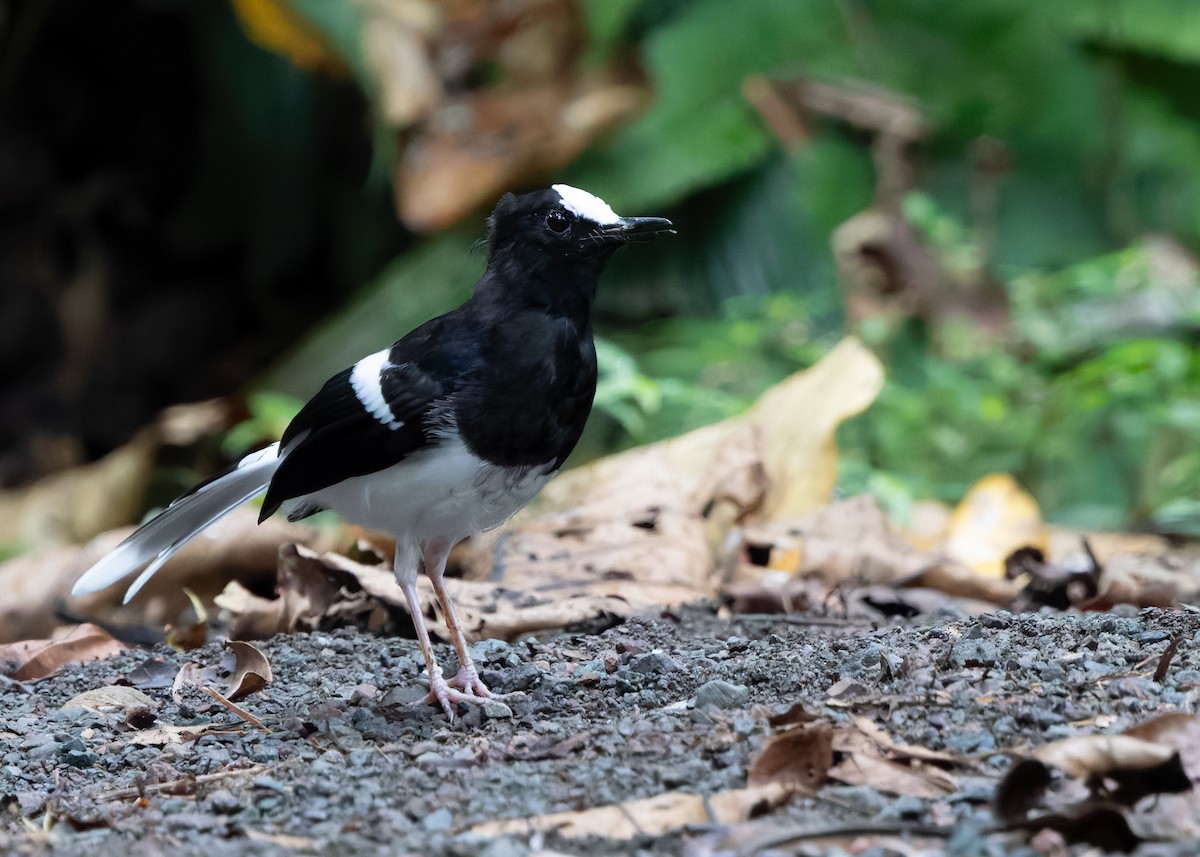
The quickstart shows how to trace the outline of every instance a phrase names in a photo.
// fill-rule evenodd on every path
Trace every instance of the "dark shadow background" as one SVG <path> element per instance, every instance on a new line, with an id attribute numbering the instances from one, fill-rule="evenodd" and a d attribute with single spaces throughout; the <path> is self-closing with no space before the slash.
<path id="1" fill-rule="evenodd" d="M 11 486 L 101 455 L 119 445 L 165 405 L 237 391 L 267 361 L 405 246 L 399 226 L 386 231 L 391 194 L 366 182 L 371 156 L 365 101 L 352 83 L 299 72 L 285 60 L 247 43 L 227 3 L 136 0 L 0 0 L 0 486 Z"/>

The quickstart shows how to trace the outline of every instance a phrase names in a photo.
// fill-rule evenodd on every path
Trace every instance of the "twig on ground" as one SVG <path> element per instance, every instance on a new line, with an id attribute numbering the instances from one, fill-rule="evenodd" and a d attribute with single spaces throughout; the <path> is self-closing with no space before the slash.
<path id="1" fill-rule="evenodd" d="M 202 688 L 219 703 L 246 721 L 265 733 L 269 733 L 270 729 L 258 718 L 239 706 L 232 702 L 217 691 L 209 687 Z"/>

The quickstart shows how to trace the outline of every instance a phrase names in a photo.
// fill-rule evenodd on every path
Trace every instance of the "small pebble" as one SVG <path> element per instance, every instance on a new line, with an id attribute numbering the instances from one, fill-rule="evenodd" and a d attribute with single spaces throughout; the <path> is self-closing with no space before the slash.
<path id="1" fill-rule="evenodd" d="M 511 708 L 501 701 L 494 699 L 489 699 L 480 705 L 483 713 L 488 719 L 512 719 L 513 715 Z"/>
<path id="2" fill-rule="evenodd" d="M 630 662 L 630 670 L 640 674 L 661 674 L 682 669 L 682 664 L 663 652 L 651 652 L 634 656 Z"/>
<path id="3" fill-rule="evenodd" d="M 696 710 L 714 709 L 726 709 L 742 707 L 749 699 L 749 689 L 744 685 L 736 685 L 720 679 L 714 679 L 702 685 L 697 689 L 695 706 Z"/>

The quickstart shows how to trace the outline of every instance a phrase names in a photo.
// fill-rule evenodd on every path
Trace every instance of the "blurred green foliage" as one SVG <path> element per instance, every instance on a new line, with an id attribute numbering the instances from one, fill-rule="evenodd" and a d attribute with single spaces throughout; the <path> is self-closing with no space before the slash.
<path id="1" fill-rule="evenodd" d="M 747 75 L 804 73 L 827 81 L 860 80 L 888 88 L 918 104 L 935 131 L 916 153 L 916 186 L 903 205 L 904 216 L 948 271 L 990 275 L 1007 294 L 1011 318 L 1002 335 L 980 336 L 965 319 L 863 328 L 889 369 L 888 385 L 874 406 L 842 429 L 842 491 L 870 490 L 900 512 L 917 496 L 955 501 L 973 480 L 993 470 L 1011 471 L 1031 489 L 1051 519 L 1086 526 L 1140 526 L 1200 536 L 1200 286 L 1193 257 L 1200 215 L 1200 8 L 1186 0 L 979 0 L 958 4 L 920 0 L 739 0 L 583 0 L 593 40 L 586 62 L 641 60 L 656 96 L 650 109 L 553 178 L 588 188 L 627 213 L 670 215 L 680 227 L 677 239 L 617 256 L 600 300 L 602 382 L 582 456 L 662 437 L 735 413 L 773 382 L 814 362 L 846 331 L 829 238 L 836 226 L 873 204 L 875 176 L 869 137 L 834 119 L 806 119 L 811 137 L 787 153 L 741 93 Z M 467 251 L 482 229 L 478 223 L 425 242 L 364 288 L 357 302 L 266 378 L 267 386 L 304 396 L 327 374 L 458 300 L 484 259 Z M 335 10 L 347 4 L 327 4 L 313 20 L 340 45 L 350 30 Z M 974 144 L 985 135 L 1002 145 L 1005 163 L 984 176 Z M 290 0 L 303 12 L 312 0 Z"/>

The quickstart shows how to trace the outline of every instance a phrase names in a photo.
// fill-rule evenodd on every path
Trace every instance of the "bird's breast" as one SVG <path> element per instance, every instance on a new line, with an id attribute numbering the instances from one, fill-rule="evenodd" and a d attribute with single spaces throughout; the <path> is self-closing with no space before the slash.
<path id="1" fill-rule="evenodd" d="M 580 332 L 578 325 L 559 319 L 510 327 L 484 364 L 489 368 L 456 398 L 454 417 L 466 445 L 484 460 L 501 467 L 528 467 L 554 461 L 555 470 L 575 447 L 590 413 L 597 382 L 596 356 L 589 327 Z"/>

